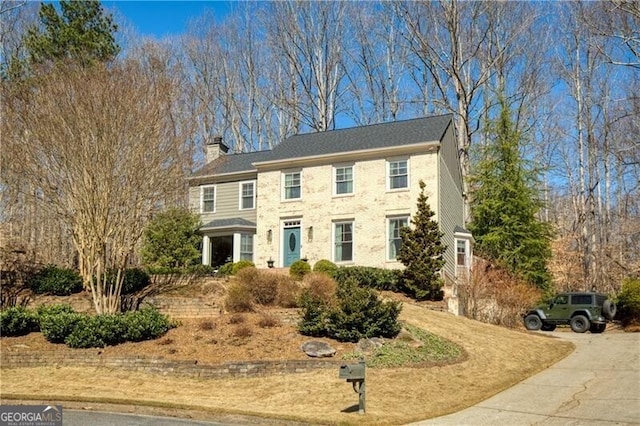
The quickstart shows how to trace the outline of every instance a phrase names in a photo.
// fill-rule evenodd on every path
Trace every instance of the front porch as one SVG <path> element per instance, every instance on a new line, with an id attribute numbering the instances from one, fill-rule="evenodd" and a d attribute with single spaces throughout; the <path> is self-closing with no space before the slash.
<path id="1" fill-rule="evenodd" d="M 199 228 L 203 235 L 202 248 L 202 264 L 211 266 L 215 268 L 219 267 L 229 262 L 237 262 L 241 260 L 246 260 L 255 262 L 255 242 L 256 224 L 247 220 L 239 218 L 232 219 L 220 219 L 212 221 Z"/>

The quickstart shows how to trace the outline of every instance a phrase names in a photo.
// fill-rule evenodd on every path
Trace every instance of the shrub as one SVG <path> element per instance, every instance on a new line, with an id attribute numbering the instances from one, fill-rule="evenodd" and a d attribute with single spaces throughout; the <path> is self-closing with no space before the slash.
<path id="1" fill-rule="evenodd" d="M 185 267 L 185 272 L 189 274 L 193 274 L 197 276 L 210 276 L 214 275 L 214 268 L 209 265 L 200 264 L 196 265 L 193 265 L 186 268 Z"/>
<path id="2" fill-rule="evenodd" d="M 244 315 L 240 314 L 233 314 L 229 319 L 229 324 L 239 324 L 244 323 L 246 319 Z"/>
<path id="3" fill-rule="evenodd" d="M 198 230 L 201 224 L 199 215 L 191 212 L 187 209 L 181 208 L 174 208 L 157 214 L 146 226 L 142 240 L 141 257 L 145 266 L 152 270 L 177 271 L 198 264 L 201 258 L 201 254 L 198 247 L 202 239 Z"/>
<path id="4" fill-rule="evenodd" d="M 221 276 L 228 276 L 232 275 L 233 267 L 234 263 L 232 262 L 228 262 L 219 268 L 217 273 Z"/>
<path id="5" fill-rule="evenodd" d="M 289 266 L 289 272 L 291 277 L 298 280 L 303 278 L 307 273 L 311 272 L 311 268 L 308 262 L 302 260 L 298 260 L 294 262 Z"/>
<path id="6" fill-rule="evenodd" d="M 278 285 L 275 303 L 278 306 L 285 308 L 293 308 L 298 307 L 298 300 L 300 296 L 301 288 L 298 283 L 294 281 L 291 277 L 285 275 L 275 274 L 278 278 Z"/>
<path id="7" fill-rule="evenodd" d="M 341 341 L 357 342 L 360 338 L 377 337 L 393 337 L 399 333 L 401 327 L 397 319 L 401 310 L 401 303 L 392 301 L 386 302 L 380 301 L 372 289 L 359 287 L 355 281 L 349 280 L 338 285 L 335 304 L 325 301 L 317 294 L 313 294 L 310 287 L 304 290 L 301 297 L 302 318 L 298 325 L 299 330 L 302 334 L 318 337 L 328 336 Z"/>
<path id="8" fill-rule="evenodd" d="M 0 336 L 18 336 L 27 334 L 38 329 L 37 315 L 24 307 L 20 306 L 16 306 L 3 310 L 0 314 Z"/>
<path id="9" fill-rule="evenodd" d="M 70 334 L 65 339 L 65 343 L 72 348 L 87 348 L 104 347 L 105 343 L 96 331 L 96 327 L 95 325 L 96 321 L 93 317 L 82 315 L 78 320 Z"/>
<path id="10" fill-rule="evenodd" d="M 47 294 L 63 296 L 79 292 L 83 289 L 83 285 L 81 276 L 73 270 L 68 268 L 60 268 L 54 265 L 48 265 L 33 276 L 29 284 L 30 288 L 37 294 Z"/>
<path id="11" fill-rule="evenodd" d="M 254 263 L 250 261 L 246 260 L 242 260 L 237 262 L 233 263 L 231 270 L 231 275 L 237 275 L 239 271 L 240 271 L 245 268 L 250 267 L 255 267 Z"/>
<path id="12" fill-rule="evenodd" d="M 49 342 L 56 343 L 63 343 L 83 319 L 84 315 L 82 315 L 74 312 L 60 311 L 55 313 L 41 314 L 40 317 L 40 329 L 43 335 Z"/>
<path id="13" fill-rule="evenodd" d="M 338 268 L 336 264 L 327 259 L 323 259 L 316 262 L 313 267 L 313 272 L 324 273 L 329 276 L 333 277 Z"/>
<path id="14" fill-rule="evenodd" d="M 199 324 L 199 329 L 202 330 L 215 330 L 216 326 L 215 322 L 214 322 L 211 320 L 202 320 Z"/>
<path id="15" fill-rule="evenodd" d="M 146 266 L 145 268 L 146 272 L 152 275 L 168 275 L 176 273 L 177 271 L 176 269 L 162 266 Z"/>
<path id="16" fill-rule="evenodd" d="M 326 302 L 322 300 L 319 296 L 312 293 L 310 288 L 305 288 L 302 292 L 300 298 L 299 305 L 302 310 L 302 316 L 298 324 L 298 329 L 302 335 L 317 337 L 322 337 L 327 335 L 327 317 L 329 313 L 329 307 Z"/>
<path id="17" fill-rule="evenodd" d="M 150 282 L 150 277 L 147 272 L 139 268 L 124 269 L 124 276 L 122 284 L 121 293 L 122 295 L 131 294 L 141 290 L 148 286 Z M 107 283 L 109 287 L 115 285 L 117 274 L 117 270 L 110 270 L 107 274 Z"/>
<path id="18" fill-rule="evenodd" d="M 45 338 L 52 343 L 63 343 L 66 338 L 73 330 L 81 315 L 75 312 L 71 305 L 65 304 L 55 304 L 53 305 L 39 305 L 36 311 L 40 330 Z"/>
<path id="19" fill-rule="evenodd" d="M 355 266 L 353 267 L 341 267 L 336 270 L 334 277 L 338 283 L 343 283 L 349 280 L 355 280 L 361 286 L 381 290 L 400 291 L 400 283 L 402 274 L 402 270 L 392 269 L 386 269 L 371 267 Z"/>
<path id="20" fill-rule="evenodd" d="M 253 331 L 251 327 L 247 325 L 242 325 L 237 327 L 236 327 L 232 333 L 232 336 L 236 338 L 244 339 L 252 336 L 253 335 Z"/>
<path id="21" fill-rule="evenodd" d="M 277 327 L 281 325 L 281 323 L 278 317 L 272 314 L 268 313 L 263 313 L 260 317 L 258 323 L 259 326 L 263 328 L 268 328 Z"/>
<path id="22" fill-rule="evenodd" d="M 249 285 L 249 289 L 253 298 L 254 302 L 260 305 L 271 305 L 275 302 L 278 291 L 278 280 L 279 282 L 278 274 L 264 271 L 259 271 L 254 268 L 245 268 L 238 275 L 238 279 L 242 279 L 243 273 L 248 270 L 253 269 L 257 272 L 252 282 L 244 284 Z"/>
<path id="23" fill-rule="evenodd" d="M 134 342 L 146 340 L 153 340 L 163 335 L 171 329 L 176 327 L 177 324 L 171 321 L 168 316 L 161 313 L 155 308 L 149 306 L 133 312 L 127 312 L 124 316 L 124 322 L 126 326 L 125 340 Z"/>
<path id="24" fill-rule="evenodd" d="M 362 338 L 379 337 L 393 338 L 402 330 L 398 320 L 402 305 L 398 302 L 390 301 L 385 302 L 381 301 L 372 289 L 359 287 L 355 281 L 350 280 L 344 283 L 339 284 L 337 292 L 338 306 L 330 311 L 327 317 L 327 335 L 340 341 L 356 342 Z"/>
<path id="25" fill-rule="evenodd" d="M 475 260 L 469 282 L 465 285 L 460 287 L 459 293 L 461 305 L 467 317 L 483 322 L 510 327 L 518 327 L 521 323 L 521 315 L 542 298 L 542 292 L 535 287 L 514 276 L 503 268 L 497 267 L 484 260 Z"/>
<path id="26" fill-rule="evenodd" d="M 95 334 L 100 337 L 104 345 L 116 345 L 132 339 L 129 339 L 128 321 L 124 314 L 103 314 L 92 317 L 91 326 Z"/>
<path id="27" fill-rule="evenodd" d="M 127 341 L 127 325 L 123 314 L 104 314 L 95 316 L 79 315 L 75 322 L 71 331 L 65 339 L 65 343 L 70 347 L 75 348 L 84 348 L 103 347 L 109 345 L 115 345 Z M 75 321 L 71 317 L 70 321 Z"/>
<path id="28" fill-rule="evenodd" d="M 133 268 L 129 269 L 126 269 L 122 288 L 122 294 L 131 294 L 143 289 L 148 286 L 150 282 L 150 278 L 149 274 L 145 271 L 139 268 Z"/>
<path id="29" fill-rule="evenodd" d="M 39 318 L 41 319 L 46 316 L 56 315 L 64 313 L 75 313 L 75 312 L 72 306 L 68 304 L 55 304 L 53 305 L 42 305 L 38 306 L 36 312 Z"/>
<path id="30" fill-rule="evenodd" d="M 235 282 L 228 288 L 225 300 L 225 308 L 230 312 L 249 312 L 253 311 L 253 306 L 251 293 L 248 287 L 238 282 Z"/>
<path id="31" fill-rule="evenodd" d="M 75 322 L 73 328 L 64 340 L 67 345 L 73 348 L 82 348 L 103 347 L 107 345 L 114 345 L 128 341 L 139 341 L 155 339 L 163 335 L 170 329 L 176 326 L 166 315 L 161 314 L 158 310 L 152 307 L 146 307 L 141 310 L 124 314 L 107 314 L 92 316 L 76 314 L 78 318 L 68 317 L 69 322 Z M 60 317 L 68 314 L 62 314 L 49 317 L 62 321 Z"/>
<path id="32" fill-rule="evenodd" d="M 332 304 L 337 290 L 337 285 L 335 280 L 323 273 L 318 273 L 314 272 L 304 277 L 303 284 L 310 292 L 313 296 L 318 298 L 328 305 Z"/>
<path id="33" fill-rule="evenodd" d="M 619 310 L 618 317 L 622 322 L 625 325 L 636 322 L 640 322 L 640 279 L 636 278 L 628 278 L 623 281 L 620 294 L 618 296 Z"/>

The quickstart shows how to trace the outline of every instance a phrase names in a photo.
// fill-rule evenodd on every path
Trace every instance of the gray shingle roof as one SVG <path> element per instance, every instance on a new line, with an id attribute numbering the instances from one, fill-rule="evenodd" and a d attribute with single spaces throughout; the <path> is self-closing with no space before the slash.
<path id="1" fill-rule="evenodd" d="M 220 174 L 256 171 L 256 168 L 252 164 L 259 161 L 267 161 L 272 153 L 272 151 L 259 151 L 255 152 L 225 155 L 207 164 L 197 171 L 192 174 L 191 177 L 198 177 L 207 176 L 215 174 Z"/>
<path id="2" fill-rule="evenodd" d="M 256 223 L 247 220 L 242 218 L 232 218 L 230 219 L 217 219 L 207 223 L 202 226 L 201 225 L 201 229 L 219 229 L 241 227 L 256 227 Z"/>
<path id="3" fill-rule="evenodd" d="M 425 142 L 439 141 L 452 121 L 452 114 L 392 122 L 344 129 L 291 136 L 274 148 L 271 156 L 257 161 L 283 160 L 349 152 L 388 147 L 401 146 Z"/>
<path id="4" fill-rule="evenodd" d="M 226 155 L 206 165 L 191 176 L 192 178 L 230 173 L 256 171 L 255 163 L 310 157 L 406 145 L 427 142 L 440 141 L 452 121 L 452 114 L 443 115 L 370 125 L 337 130 L 296 135 L 286 139 L 271 151 L 263 151 L 248 153 Z"/>
<path id="5" fill-rule="evenodd" d="M 454 228 L 454 233 L 467 234 L 471 235 L 472 233 L 468 230 L 465 229 L 460 226 L 456 225 Z"/>

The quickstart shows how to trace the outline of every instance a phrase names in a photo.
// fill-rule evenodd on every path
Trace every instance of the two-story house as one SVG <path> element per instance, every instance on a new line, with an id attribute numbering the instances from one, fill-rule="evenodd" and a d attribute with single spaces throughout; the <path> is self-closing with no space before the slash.
<path id="1" fill-rule="evenodd" d="M 312 264 L 319 259 L 328 259 L 339 265 L 360 265 L 387 268 L 402 268 L 396 257 L 401 243 L 399 229 L 410 224 L 410 217 L 416 213 L 420 179 L 425 182 L 428 201 L 443 232 L 446 250 L 444 276 L 451 281 L 470 266 L 472 236 L 464 227 L 464 201 L 461 168 L 458 159 L 452 115 L 431 117 L 292 136 L 269 151 L 241 154 L 224 155 L 225 148 L 220 140 L 215 140 L 208 148 L 209 163 L 190 178 L 190 205 L 203 217 L 203 264 L 221 265 L 226 260 L 250 259 L 259 267 L 265 267 L 270 259 L 279 267 L 287 267 L 296 260 L 306 258 Z"/>

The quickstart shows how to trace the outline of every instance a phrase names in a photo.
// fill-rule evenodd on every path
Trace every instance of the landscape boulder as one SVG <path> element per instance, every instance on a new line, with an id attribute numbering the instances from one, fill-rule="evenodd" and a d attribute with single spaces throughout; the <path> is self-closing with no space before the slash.
<path id="1" fill-rule="evenodd" d="M 301 345 L 301 350 L 311 357 L 331 357 L 336 354 L 336 350 L 326 343 L 321 341 L 308 341 Z"/>
<path id="2" fill-rule="evenodd" d="M 369 353 L 373 352 L 383 346 L 386 340 L 382 338 L 373 337 L 375 338 L 360 339 L 357 344 L 356 348 L 356 352 Z"/>

